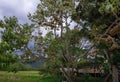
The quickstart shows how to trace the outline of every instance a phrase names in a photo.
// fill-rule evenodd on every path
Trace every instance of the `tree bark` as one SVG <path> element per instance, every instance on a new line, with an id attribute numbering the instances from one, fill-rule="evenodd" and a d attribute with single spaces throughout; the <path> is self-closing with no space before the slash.
<path id="1" fill-rule="evenodd" d="M 119 79 L 118 74 L 118 69 L 114 64 L 112 67 L 113 74 L 112 75 L 113 82 L 119 82 L 118 77 Z"/>
<path id="2" fill-rule="evenodd" d="M 73 82 L 73 80 L 71 74 L 70 75 L 71 70 L 68 68 L 67 67 L 65 71 L 65 69 L 61 64 L 61 71 L 66 79 L 67 82 Z"/>

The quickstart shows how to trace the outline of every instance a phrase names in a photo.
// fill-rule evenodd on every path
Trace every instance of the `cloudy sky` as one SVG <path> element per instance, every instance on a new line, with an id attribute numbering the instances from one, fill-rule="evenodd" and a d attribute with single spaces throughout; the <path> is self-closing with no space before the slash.
<path id="1" fill-rule="evenodd" d="M 29 12 L 32 13 L 36 10 L 36 7 L 39 1 L 40 0 L 0 0 L 0 19 L 3 19 L 4 16 L 16 16 L 18 19 L 20 23 L 27 22 L 29 22 L 27 16 Z"/>
<path id="2" fill-rule="evenodd" d="M 34 13 L 36 9 L 37 5 L 39 2 L 39 0 L 0 0 L 0 20 L 3 19 L 4 16 L 10 17 L 11 16 L 16 16 L 18 18 L 19 22 L 19 23 L 23 23 L 30 22 L 27 17 L 28 13 Z M 1 37 L 2 37 L 0 32 L 0 40 L 1 42 Z M 1 27 L 0 30 L 2 30 Z"/>
<path id="3" fill-rule="evenodd" d="M 4 16 L 8 16 L 6 17 L 12 16 L 16 16 L 18 18 L 19 22 L 19 23 L 23 23 L 30 22 L 28 19 L 27 15 L 29 14 L 27 13 L 34 13 L 39 2 L 39 0 L 0 0 L 0 19 L 3 19 Z M 43 35 L 44 35 L 48 32 L 44 30 L 46 29 L 41 28 L 42 32 L 44 32 Z M 71 26 L 69 26 L 73 28 L 75 24 L 71 23 Z M 35 32 L 35 33 L 32 34 L 38 34 L 36 32 L 38 31 L 37 28 Z M 1 34 L 0 37 L 1 39 Z"/>

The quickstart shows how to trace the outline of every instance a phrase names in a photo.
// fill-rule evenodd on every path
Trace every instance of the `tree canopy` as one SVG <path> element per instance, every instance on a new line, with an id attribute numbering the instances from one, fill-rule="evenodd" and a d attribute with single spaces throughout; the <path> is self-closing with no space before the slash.
<path id="1" fill-rule="evenodd" d="M 18 58 L 18 55 L 15 54 L 14 51 L 19 50 L 25 49 L 27 46 L 29 40 L 31 36 L 32 28 L 32 26 L 28 24 L 22 24 L 24 25 L 19 24 L 17 18 L 15 17 L 8 17 L 10 18 L 4 17 L 4 20 L 0 20 L 0 26 L 3 30 L 4 28 L 4 31 L 1 31 L 2 38 L 0 39 L 2 39 L 0 43 L 0 65 L 1 69 L 2 67 L 4 68 L 8 66 L 12 63 L 13 63 L 17 62 Z"/>

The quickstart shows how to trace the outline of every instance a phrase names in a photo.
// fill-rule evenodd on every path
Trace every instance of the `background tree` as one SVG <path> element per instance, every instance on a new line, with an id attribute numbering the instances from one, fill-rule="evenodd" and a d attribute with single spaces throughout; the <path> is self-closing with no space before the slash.
<path id="1" fill-rule="evenodd" d="M 13 52 L 16 50 L 21 50 L 26 48 L 29 40 L 31 36 L 32 28 L 31 30 L 32 26 L 32 25 L 27 24 L 23 24 L 23 25 L 18 23 L 18 21 L 16 17 L 8 17 L 10 18 L 4 17 L 4 20 L 0 20 L 0 27 L 4 29 L 4 31 L 1 31 L 2 37 L 2 41 L 0 43 L 0 67 L 3 68 L 7 68 L 9 65 L 14 63 L 18 61 L 18 55 L 14 54 Z"/>

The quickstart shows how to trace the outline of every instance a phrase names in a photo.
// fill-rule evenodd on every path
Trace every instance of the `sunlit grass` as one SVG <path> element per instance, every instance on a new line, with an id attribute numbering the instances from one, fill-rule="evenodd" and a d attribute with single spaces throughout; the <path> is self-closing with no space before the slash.
<path id="1" fill-rule="evenodd" d="M 38 71 L 20 71 L 16 73 L 4 71 L 0 71 L 0 82 L 61 82 L 61 79 L 58 77 L 51 77 L 51 75 L 47 74 L 42 74 Z"/>
<path id="2" fill-rule="evenodd" d="M 39 82 L 39 76 L 40 78 L 39 74 L 39 71 L 20 71 L 16 73 L 9 72 L 5 71 L 0 71 L 0 82 Z"/>

